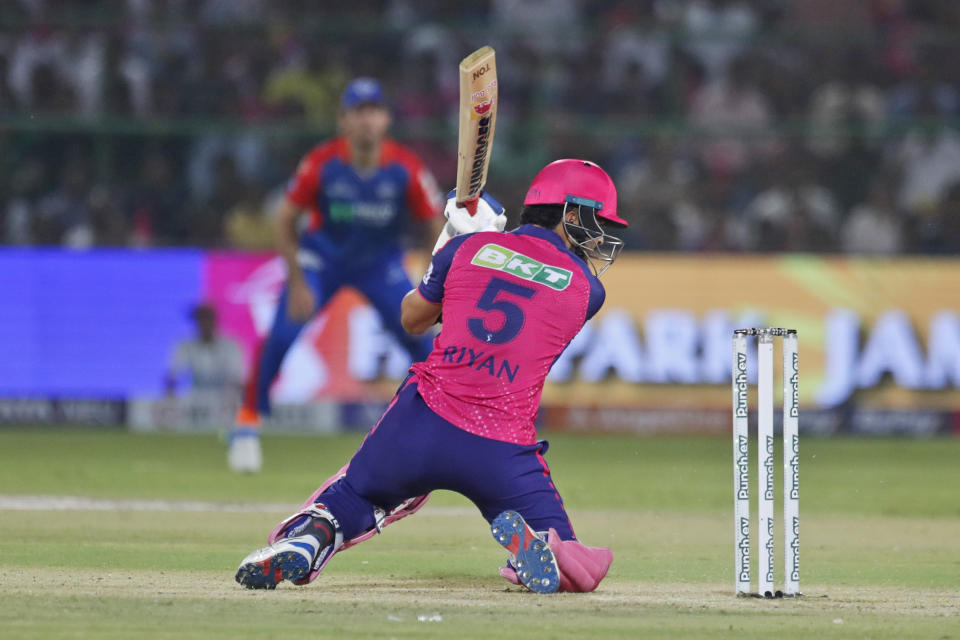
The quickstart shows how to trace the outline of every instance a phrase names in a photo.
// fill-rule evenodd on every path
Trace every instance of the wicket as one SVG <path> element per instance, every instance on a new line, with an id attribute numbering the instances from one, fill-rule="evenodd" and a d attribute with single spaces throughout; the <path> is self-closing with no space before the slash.
<path id="1" fill-rule="evenodd" d="M 798 389 L 798 339 L 796 330 L 777 328 L 754 328 L 734 330 L 732 372 L 735 546 L 735 594 L 770 598 L 799 596 L 799 556 Z M 774 340 L 777 336 L 782 338 L 783 368 L 783 445 L 784 590 L 774 590 L 774 441 L 773 416 Z M 758 593 L 751 594 L 751 565 L 748 408 L 747 341 L 748 336 L 756 336 L 758 343 L 758 374 L 757 385 L 758 407 L 758 550 L 759 578 Z"/>

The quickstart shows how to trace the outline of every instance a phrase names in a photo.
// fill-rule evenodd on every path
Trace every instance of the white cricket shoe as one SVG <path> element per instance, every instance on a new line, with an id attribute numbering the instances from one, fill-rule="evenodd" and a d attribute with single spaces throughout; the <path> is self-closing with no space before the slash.
<path id="1" fill-rule="evenodd" d="M 281 580 L 297 581 L 307 576 L 319 549 L 320 543 L 314 536 L 306 535 L 297 537 L 283 539 L 249 554 L 241 563 L 235 577 L 239 584 L 250 589 L 274 589 Z"/>
<path id="2" fill-rule="evenodd" d="M 237 428 L 232 431 L 230 435 L 228 454 L 228 465 L 234 472 L 243 473 L 258 473 L 262 467 L 262 456 L 259 429 L 251 428 Z"/>

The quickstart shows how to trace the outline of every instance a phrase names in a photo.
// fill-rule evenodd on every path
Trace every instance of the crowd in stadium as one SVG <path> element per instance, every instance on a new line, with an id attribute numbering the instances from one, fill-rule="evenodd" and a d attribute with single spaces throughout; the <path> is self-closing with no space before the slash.
<path id="1" fill-rule="evenodd" d="M 418 150 L 443 187 L 454 183 L 458 59 L 487 41 L 497 49 L 502 100 L 489 186 L 513 214 L 536 167 L 559 155 L 593 158 L 611 172 L 620 189 L 620 212 L 632 222 L 627 248 L 648 251 L 807 251 L 875 254 L 960 253 L 960 67 L 950 63 L 960 52 L 960 3 L 949 0 L 657 0 L 643 3 L 618 0 L 364 0 L 316 5 L 295 0 L 10 0 L 0 18 L 0 243 L 11 245 L 270 247 L 270 212 L 298 158 L 315 143 L 335 132 L 339 94 L 348 78 L 375 75 L 387 88 L 397 137 Z"/>

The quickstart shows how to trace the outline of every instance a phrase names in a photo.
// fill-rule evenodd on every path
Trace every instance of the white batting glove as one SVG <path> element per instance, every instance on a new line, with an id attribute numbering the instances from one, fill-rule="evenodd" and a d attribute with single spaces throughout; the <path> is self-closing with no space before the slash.
<path id="1" fill-rule="evenodd" d="M 505 209 L 498 201 L 489 194 L 484 192 L 478 200 L 475 214 L 471 215 L 466 208 L 457 206 L 455 189 L 448 194 L 444 214 L 447 221 L 442 230 L 433 251 L 434 255 L 441 248 L 453 237 L 463 234 L 485 231 L 503 231 L 506 223 Z"/>

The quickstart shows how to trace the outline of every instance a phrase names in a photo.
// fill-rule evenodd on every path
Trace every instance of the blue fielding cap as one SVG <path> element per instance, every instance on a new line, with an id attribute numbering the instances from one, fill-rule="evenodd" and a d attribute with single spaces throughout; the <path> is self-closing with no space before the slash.
<path id="1" fill-rule="evenodd" d="M 371 104 L 384 105 L 382 91 L 379 83 L 374 79 L 367 77 L 360 77 L 351 81 L 346 87 L 342 95 L 341 106 L 346 109 L 353 108 L 361 104 Z"/>

